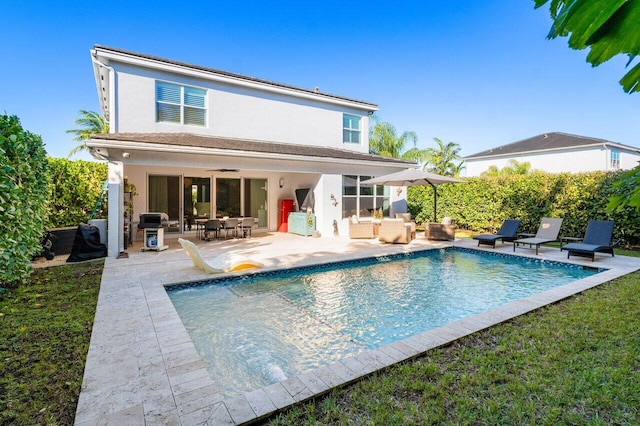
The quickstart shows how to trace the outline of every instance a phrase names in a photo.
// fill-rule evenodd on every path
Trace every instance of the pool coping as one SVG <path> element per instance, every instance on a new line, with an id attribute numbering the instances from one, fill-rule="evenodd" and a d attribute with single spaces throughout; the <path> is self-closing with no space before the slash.
<path id="1" fill-rule="evenodd" d="M 329 392 L 332 388 L 346 385 L 382 369 L 419 356 L 432 349 L 581 292 L 640 269 L 640 259 L 620 257 L 602 257 L 599 262 L 558 260 L 558 249 L 545 248 L 540 256 L 517 252 L 516 256 L 605 268 L 609 270 L 534 295 L 373 350 L 367 350 L 334 363 L 232 398 L 223 398 L 208 373 L 165 290 L 165 285 L 202 280 L 203 275 L 193 271 L 181 256 L 157 256 L 158 262 L 148 266 L 143 258 L 122 264 L 108 259 L 105 264 L 90 347 L 75 422 L 77 426 L 120 423 L 128 424 L 201 425 L 242 424 L 266 418 L 285 408 Z M 396 245 L 369 244 L 357 255 L 350 253 L 344 259 L 365 258 L 454 246 L 513 255 L 504 248 L 492 249 L 477 247 L 468 239 L 448 243 Z M 298 258 L 289 266 L 306 266 L 323 263 L 312 256 Z M 283 262 L 274 262 L 262 271 L 267 272 L 287 268 Z M 341 257 L 334 252 L 334 261 Z M 177 268 L 180 274 L 173 273 Z"/>

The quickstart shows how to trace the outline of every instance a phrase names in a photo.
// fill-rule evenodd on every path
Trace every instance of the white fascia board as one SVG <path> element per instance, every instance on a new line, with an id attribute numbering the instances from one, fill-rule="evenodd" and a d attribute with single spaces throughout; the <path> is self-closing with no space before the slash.
<path id="1" fill-rule="evenodd" d="M 169 73 L 186 75 L 191 77 L 260 90 L 290 96 L 312 100 L 319 102 L 333 104 L 369 112 L 378 111 L 377 105 L 331 97 L 327 95 L 310 93 L 293 88 L 271 85 L 265 82 L 254 81 L 238 77 L 217 74 L 212 71 L 199 70 L 183 66 L 146 58 L 142 58 L 117 52 L 104 51 L 99 48 L 96 48 L 97 55 L 101 57 L 103 62 L 107 64 L 111 60 L 141 67 L 154 69 L 164 71 Z"/>
<path id="2" fill-rule="evenodd" d="M 640 148 L 638 148 L 631 146 L 613 142 L 611 143 L 607 143 L 603 145 L 607 146 L 630 152 L 638 153 L 640 150 Z"/>
<path id="3" fill-rule="evenodd" d="M 213 148 L 195 147 L 176 145 L 163 145 L 134 142 L 118 141 L 95 139 L 90 139 L 86 143 L 89 148 L 101 148 L 123 150 L 129 150 L 183 154 L 202 155 L 210 155 L 234 157 L 242 157 L 268 159 L 301 161 L 338 164 L 367 165 L 374 163 L 378 166 L 387 166 L 397 168 L 402 164 L 379 162 L 375 161 L 347 159 L 340 159 L 325 157 L 316 157 L 286 154 L 276 153 L 267 153 L 250 151 Z M 405 167 L 409 168 L 410 164 Z"/>
<path id="4" fill-rule="evenodd" d="M 477 156 L 465 157 L 462 159 L 466 161 L 473 160 L 480 160 L 493 158 L 508 157 L 536 154 L 551 152 L 581 150 L 585 148 L 601 147 L 606 148 L 607 145 L 614 145 L 610 143 L 596 143 L 594 144 L 584 145 L 569 147 L 554 148 L 537 150 L 523 151 L 510 153 L 498 154 L 492 154 L 481 156 Z"/>

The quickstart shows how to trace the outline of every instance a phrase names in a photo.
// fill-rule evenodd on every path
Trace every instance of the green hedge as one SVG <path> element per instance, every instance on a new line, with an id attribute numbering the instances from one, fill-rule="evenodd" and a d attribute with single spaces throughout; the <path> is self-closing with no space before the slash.
<path id="1" fill-rule="evenodd" d="M 107 163 L 92 162 L 79 160 L 72 161 L 62 158 L 48 158 L 52 179 L 52 184 L 49 191 L 50 207 L 46 221 L 46 228 L 54 228 L 79 225 L 87 222 L 95 204 L 99 197 L 102 190 L 102 186 L 107 177 Z"/>
<path id="2" fill-rule="evenodd" d="M 7 284 L 21 281 L 28 277 L 31 271 L 30 262 L 33 255 L 41 251 L 40 240 L 45 228 L 44 218 L 48 203 L 47 190 L 49 179 L 47 168 L 46 153 L 41 137 L 24 130 L 16 116 L 0 115 L 0 284 Z"/>
<path id="3" fill-rule="evenodd" d="M 615 220 L 614 239 L 621 238 L 627 244 L 637 245 L 640 241 L 640 213 L 633 208 L 628 207 L 619 212 L 608 214 L 605 210 L 609 197 L 616 194 L 622 189 L 616 189 L 612 184 L 622 173 L 589 172 L 574 174 L 566 173 L 556 174 L 536 173 L 521 175 L 470 178 L 464 183 L 438 185 L 438 198 L 437 221 L 446 216 L 454 218 L 458 227 L 480 232 L 495 232 L 505 219 L 514 218 L 522 220 L 522 230 L 535 232 L 542 217 L 560 217 L 564 219 L 561 234 L 567 236 L 583 236 L 588 219 Z M 417 223 L 433 221 L 433 189 L 429 186 L 415 186 L 408 188 L 408 206 Z"/>

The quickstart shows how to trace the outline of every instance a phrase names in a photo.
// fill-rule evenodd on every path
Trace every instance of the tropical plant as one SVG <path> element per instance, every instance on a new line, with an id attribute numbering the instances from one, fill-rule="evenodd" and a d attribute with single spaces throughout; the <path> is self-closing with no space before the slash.
<path id="1" fill-rule="evenodd" d="M 619 180 L 613 182 L 613 186 L 620 192 L 620 195 L 613 196 L 609 198 L 609 203 L 607 206 L 607 213 L 620 212 L 627 206 L 633 207 L 638 211 L 640 211 L 640 165 L 623 173 Z"/>
<path id="2" fill-rule="evenodd" d="M 429 172 L 443 175 L 454 176 L 460 171 L 463 166 L 461 163 L 457 164 L 454 162 L 461 159 L 459 152 L 461 148 L 457 143 L 453 142 L 444 143 L 440 138 L 433 138 L 439 147 L 435 148 L 427 148 L 425 152 L 425 162 L 423 169 Z"/>
<path id="3" fill-rule="evenodd" d="M 568 43 L 571 48 L 579 50 L 590 48 L 586 60 L 595 67 L 620 54 L 627 55 L 629 59 L 626 66 L 627 68 L 640 53 L 640 32 L 638 28 L 640 24 L 640 2 L 633 0 L 551 0 L 550 5 L 550 12 L 553 23 L 547 38 L 552 39 L 560 36 L 569 37 Z M 630 93 L 640 91 L 640 63 L 636 63 L 620 81 L 624 91 Z M 535 8 L 539 8 L 548 3 L 549 0 L 535 0 Z"/>
<path id="4" fill-rule="evenodd" d="M 76 135 L 73 140 L 81 142 L 78 146 L 74 147 L 70 152 L 68 156 L 69 158 L 78 152 L 87 149 L 86 140 L 89 139 L 92 134 L 102 134 L 109 133 L 109 124 L 103 116 L 94 111 L 80 110 L 79 112 L 80 116 L 75 120 L 75 124 L 80 128 L 67 130 L 66 133 L 71 133 Z"/>

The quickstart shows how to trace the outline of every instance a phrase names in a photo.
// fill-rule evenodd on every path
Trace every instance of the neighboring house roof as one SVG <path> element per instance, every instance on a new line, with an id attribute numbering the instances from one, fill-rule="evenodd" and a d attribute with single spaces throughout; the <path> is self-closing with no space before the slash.
<path id="1" fill-rule="evenodd" d="M 198 135 L 189 133 L 112 133 L 108 134 L 93 134 L 87 143 L 89 147 L 101 145 L 101 141 L 111 142 L 114 147 L 128 143 L 149 145 L 158 147 L 162 146 L 173 149 L 177 152 L 182 148 L 201 148 L 215 150 L 242 152 L 258 154 L 270 154 L 333 159 L 338 160 L 369 161 L 393 164 L 409 168 L 416 166 L 415 162 L 335 148 L 323 147 L 284 143 L 279 143 L 240 139 Z"/>
<path id="2" fill-rule="evenodd" d="M 104 54 L 114 53 L 122 56 L 120 57 L 128 57 L 133 60 L 137 59 L 141 59 L 161 64 L 166 64 L 181 68 L 195 70 L 204 72 L 213 76 L 220 76 L 240 81 L 256 83 L 270 87 L 284 89 L 313 96 L 319 99 L 344 101 L 359 104 L 362 108 L 370 110 L 372 112 L 378 110 L 378 106 L 373 103 L 341 96 L 327 93 L 319 92 L 318 88 L 308 89 L 280 83 L 221 70 L 168 59 L 150 55 L 143 54 L 121 49 L 103 46 L 97 44 L 93 47 L 97 53 Z"/>
<path id="3" fill-rule="evenodd" d="M 494 148 L 464 157 L 464 160 L 516 155 L 538 152 L 561 150 L 576 148 L 582 148 L 606 145 L 617 148 L 636 151 L 638 148 L 613 142 L 607 140 L 557 132 L 553 132 L 536 136 Z"/>

